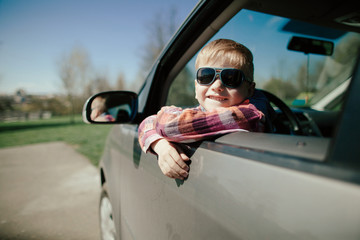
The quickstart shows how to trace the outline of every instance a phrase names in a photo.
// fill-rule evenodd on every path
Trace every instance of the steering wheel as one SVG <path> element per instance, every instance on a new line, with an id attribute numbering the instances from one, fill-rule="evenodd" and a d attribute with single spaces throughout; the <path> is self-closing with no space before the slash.
<path id="1" fill-rule="evenodd" d="M 290 134 L 293 135 L 306 135 L 298 119 L 295 115 L 291 110 L 283 101 L 273 94 L 267 91 L 263 90 L 261 90 L 269 101 L 279 108 L 288 120 L 290 125 Z"/>

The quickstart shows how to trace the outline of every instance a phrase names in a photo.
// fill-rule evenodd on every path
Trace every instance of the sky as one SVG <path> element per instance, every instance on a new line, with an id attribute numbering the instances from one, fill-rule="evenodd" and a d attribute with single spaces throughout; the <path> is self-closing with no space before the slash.
<path id="1" fill-rule="evenodd" d="M 171 9 L 177 9 L 174 22 L 180 25 L 197 4 L 197 0 L 143 0 L 139 1 L 125 0 L 30 0 L 0 0 L 0 94 L 11 94 L 20 88 L 31 94 L 61 93 L 61 82 L 57 67 L 57 63 L 61 57 L 68 53 L 75 47 L 80 47 L 86 50 L 96 71 L 107 76 L 110 82 L 115 82 L 119 74 L 123 73 L 127 84 L 131 84 L 138 74 L 142 51 L 148 36 L 147 28 L 157 15 L 167 17 Z"/>

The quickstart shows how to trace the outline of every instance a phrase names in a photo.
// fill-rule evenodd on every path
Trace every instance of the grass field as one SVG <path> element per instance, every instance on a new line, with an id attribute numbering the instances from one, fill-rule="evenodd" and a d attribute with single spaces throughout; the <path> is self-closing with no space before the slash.
<path id="1" fill-rule="evenodd" d="M 60 117 L 47 120 L 41 120 L 21 122 L 4 123 L 0 123 L 0 148 L 25 145 L 39 143 L 57 141 L 63 141 L 71 145 L 79 152 L 89 158 L 92 163 L 97 166 L 100 158 L 103 152 L 106 138 L 112 126 L 110 125 L 90 125 L 83 123 L 80 116 L 75 119 L 75 123 L 70 123 L 69 117 Z"/>

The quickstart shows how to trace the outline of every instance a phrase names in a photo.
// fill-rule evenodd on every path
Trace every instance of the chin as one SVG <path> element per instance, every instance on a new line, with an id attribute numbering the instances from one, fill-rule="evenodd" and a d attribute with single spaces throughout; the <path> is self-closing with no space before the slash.
<path id="1" fill-rule="evenodd" d="M 229 107 L 228 104 L 214 103 L 210 105 L 203 107 L 208 111 L 210 111 L 220 107 Z"/>

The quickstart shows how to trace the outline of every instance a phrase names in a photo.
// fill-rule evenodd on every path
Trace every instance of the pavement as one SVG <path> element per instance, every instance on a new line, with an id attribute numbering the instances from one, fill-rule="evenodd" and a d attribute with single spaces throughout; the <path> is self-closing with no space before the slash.
<path id="1" fill-rule="evenodd" d="M 87 158 L 77 152 L 70 146 L 62 142 L 53 142 L 42 144 L 29 145 L 22 147 L 15 147 L 0 149 L 0 240 L 23 240 L 27 239 L 48 240 L 85 240 L 100 239 L 98 219 L 98 208 L 100 192 L 98 169 L 93 166 Z"/>

